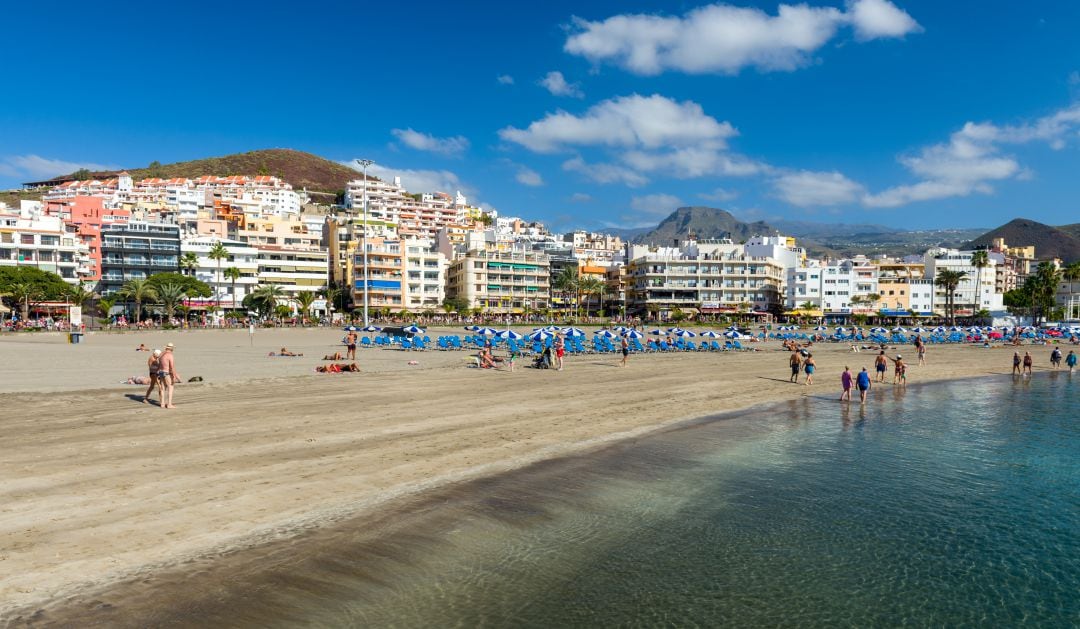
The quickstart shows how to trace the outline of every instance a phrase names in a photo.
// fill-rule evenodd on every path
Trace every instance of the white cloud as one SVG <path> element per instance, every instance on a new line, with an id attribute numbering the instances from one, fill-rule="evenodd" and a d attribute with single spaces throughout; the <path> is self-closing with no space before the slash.
<path id="1" fill-rule="evenodd" d="M 538 84 L 545 88 L 552 94 L 558 96 L 566 96 L 576 98 L 584 98 L 584 93 L 582 92 L 578 83 L 568 83 L 561 72 L 557 71 L 551 71 L 544 77 L 538 81 Z"/>
<path id="2" fill-rule="evenodd" d="M 863 187 L 838 172 L 819 172 L 802 170 L 804 171 L 789 172 L 782 174 L 772 182 L 777 196 L 787 202 L 800 207 L 821 206 L 832 206 L 851 203 L 857 200 L 863 192 Z"/>
<path id="3" fill-rule="evenodd" d="M 379 164 L 372 164 L 368 169 L 368 173 L 386 181 L 391 181 L 395 177 L 400 177 L 403 185 L 408 191 L 415 193 L 445 192 L 452 194 L 457 191 L 469 196 L 475 196 L 477 191 L 465 183 L 453 172 L 446 170 L 405 169 Z M 355 170 L 361 171 L 354 160 L 341 162 Z"/>
<path id="4" fill-rule="evenodd" d="M 584 57 L 594 63 L 610 62 L 640 75 L 656 75 L 668 69 L 694 74 L 714 73 L 735 74 L 748 66 L 763 71 L 790 71 L 810 63 L 814 52 L 835 36 L 840 27 L 852 25 L 859 40 L 901 36 L 922 29 L 909 15 L 885 0 L 855 0 L 848 4 L 847 12 L 831 7 L 781 4 L 775 16 L 758 9 L 716 4 L 699 7 L 680 17 L 625 13 L 594 22 L 574 17 L 571 32 L 563 48 L 566 52 Z"/>
<path id="5" fill-rule="evenodd" d="M 648 195 L 632 197 L 630 205 L 634 210 L 654 215 L 668 215 L 682 205 L 682 201 L 678 197 L 667 194 L 650 194 Z"/>
<path id="6" fill-rule="evenodd" d="M 910 15 L 887 0 L 858 0 L 848 3 L 848 15 L 855 30 L 857 39 L 864 41 L 879 38 L 891 38 L 902 37 L 909 33 L 918 33 L 924 30 Z"/>
<path id="7" fill-rule="evenodd" d="M 657 94 L 646 97 L 635 94 L 602 101 L 591 107 L 580 117 L 564 111 L 552 113 L 522 129 L 507 127 L 498 132 L 502 139 L 519 144 L 535 152 L 552 153 L 574 146 L 637 147 L 652 149 L 663 147 L 697 146 L 706 143 L 716 148 L 723 148 L 727 138 L 737 135 L 737 131 L 727 122 L 720 122 L 704 113 L 700 105 L 692 101 L 678 102 Z"/>
<path id="8" fill-rule="evenodd" d="M 417 150 L 432 152 L 448 155 L 459 155 L 469 148 L 469 140 L 463 136 L 456 136 L 444 138 L 440 138 L 408 128 L 409 129 L 393 129 L 392 134 L 405 145 Z"/>
<path id="9" fill-rule="evenodd" d="M 102 171 L 119 170 L 119 166 L 94 163 L 90 162 L 77 162 L 55 159 L 44 158 L 34 154 L 10 156 L 0 159 L 0 173 L 10 177 L 26 177 L 32 179 L 46 179 L 57 176 L 69 174 L 84 168 L 91 171 Z"/>
<path id="10" fill-rule="evenodd" d="M 595 182 L 604 184 L 617 183 L 622 183 L 630 187 L 638 187 L 647 183 L 648 179 L 642 175 L 628 168 L 613 164 L 605 163 L 587 163 L 579 156 L 563 162 L 562 167 L 565 171 L 578 173 Z"/>
<path id="11" fill-rule="evenodd" d="M 497 82 L 502 85 L 514 85 L 514 78 L 509 75 L 500 75 L 495 78 Z"/>
<path id="12" fill-rule="evenodd" d="M 540 174 L 526 167 L 522 166 L 518 170 L 514 178 L 520 183 L 527 186 L 536 187 L 544 185 L 543 179 Z"/>
<path id="13" fill-rule="evenodd" d="M 702 199 L 715 202 L 724 202 L 733 200 L 738 197 L 738 192 L 727 190 L 723 188 L 717 188 L 709 193 L 701 193 L 696 196 Z"/>
<path id="14" fill-rule="evenodd" d="M 570 196 L 570 201 L 574 203 L 587 203 L 592 201 L 593 197 L 586 193 L 575 193 Z"/>

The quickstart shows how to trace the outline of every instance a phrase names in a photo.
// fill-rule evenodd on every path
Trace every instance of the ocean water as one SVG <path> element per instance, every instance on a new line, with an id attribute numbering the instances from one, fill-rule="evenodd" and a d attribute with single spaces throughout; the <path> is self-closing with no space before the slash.
<path id="1" fill-rule="evenodd" d="M 703 420 L 584 456 L 552 461 L 494 479 L 465 484 L 422 500 L 385 521 L 354 521 L 260 552 L 258 558 L 230 557 L 175 578 L 163 577 L 81 606 L 81 623 L 119 625 L 392 627 L 803 626 L 1080 627 L 1080 378 L 1057 372 L 1026 379 L 996 378 L 897 389 L 880 386 L 867 405 L 837 403 L 831 389 L 814 387 L 814 396 L 734 415 Z"/>

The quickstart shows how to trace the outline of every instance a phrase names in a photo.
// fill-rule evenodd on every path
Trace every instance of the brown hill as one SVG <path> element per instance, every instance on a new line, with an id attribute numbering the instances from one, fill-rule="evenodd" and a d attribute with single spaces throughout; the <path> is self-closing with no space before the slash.
<path id="1" fill-rule="evenodd" d="M 633 237 L 633 242 L 640 244 L 649 244 L 671 246 L 675 240 L 685 240 L 691 233 L 698 239 L 708 239 L 729 238 L 737 242 L 744 241 L 755 235 L 770 235 L 775 231 L 764 222 L 747 223 L 740 221 L 729 213 L 721 209 L 699 206 L 679 208 L 667 217 L 653 230 Z"/>
<path id="2" fill-rule="evenodd" d="M 181 177 L 190 178 L 206 175 L 224 176 L 237 175 L 269 175 L 279 177 L 289 183 L 297 190 L 306 189 L 310 192 L 321 192 L 335 194 L 343 190 L 347 181 L 360 178 L 361 174 L 348 166 L 305 152 L 289 149 L 263 149 L 249 152 L 162 165 L 154 163 L 144 168 L 127 169 L 134 179 L 150 177 L 173 178 Z M 96 178 L 116 173 L 94 173 Z"/>
<path id="3" fill-rule="evenodd" d="M 1080 260 L 1080 239 L 1070 233 L 1071 226 L 1062 229 L 1027 219 L 1018 218 L 978 237 L 969 244 L 973 246 L 989 246 L 995 238 L 1003 238 L 1008 246 L 1034 246 L 1036 257 L 1040 259 L 1060 258 L 1067 262 Z"/>

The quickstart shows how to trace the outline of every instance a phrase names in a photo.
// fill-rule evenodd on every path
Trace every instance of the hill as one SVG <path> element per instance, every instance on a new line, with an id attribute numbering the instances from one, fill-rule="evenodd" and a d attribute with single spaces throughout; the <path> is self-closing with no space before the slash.
<path id="1" fill-rule="evenodd" d="M 225 176 L 236 175 L 269 175 L 281 178 L 298 190 L 306 188 L 310 192 L 320 192 L 334 194 L 344 190 L 347 181 L 360 178 L 361 174 L 345 165 L 305 152 L 289 149 L 266 149 L 211 158 L 160 165 L 152 164 L 144 168 L 127 169 L 135 180 L 148 177 L 175 178 L 193 178 L 205 175 Z M 93 173 L 98 177 L 114 173 Z"/>
<path id="2" fill-rule="evenodd" d="M 672 246 L 675 240 L 685 240 L 691 233 L 699 240 L 729 238 L 736 242 L 744 241 L 755 235 L 771 235 L 775 230 L 762 221 L 751 223 L 742 222 L 726 211 L 720 209 L 700 206 L 680 207 L 663 220 L 655 229 L 633 237 L 632 242 L 639 244 L 650 244 L 666 246 Z"/>
<path id="3" fill-rule="evenodd" d="M 1021 246 L 1034 245 L 1037 258 L 1042 259 L 1057 257 L 1069 262 L 1080 260 L 1080 239 L 1071 234 L 1077 226 L 1072 224 L 1062 229 L 1027 219 L 1019 218 L 983 234 L 971 242 L 969 246 L 989 246 L 995 238 L 1004 238 L 1006 244 L 1013 246 Z"/>

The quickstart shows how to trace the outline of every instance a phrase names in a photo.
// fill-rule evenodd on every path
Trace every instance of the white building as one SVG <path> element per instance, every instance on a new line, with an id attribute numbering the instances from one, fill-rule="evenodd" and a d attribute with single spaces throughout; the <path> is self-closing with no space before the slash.
<path id="1" fill-rule="evenodd" d="M 426 310 L 438 311 L 444 301 L 446 279 L 449 262 L 445 255 L 433 248 L 431 241 L 414 239 L 402 240 L 405 276 L 402 307 L 412 312 L 420 312 Z"/>
<path id="2" fill-rule="evenodd" d="M 187 274 L 192 274 L 199 280 L 209 284 L 214 294 L 207 300 L 195 300 L 201 305 L 212 305 L 229 309 L 240 308 L 244 298 L 258 285 L 258 250 L 253 246 L 242 242 L 209 236 L 199 236 L 181 240 L 181 254 L 194 253 L 198 263 L 192 270 L 180 269 Z M 218 261 L 209 257 L 209 252 L 217 243 L 221 243 L 229 253 L 228 258 L 220 261 L 220 276 Z M 231 267 L 237 268 L 242 276 L 234 282 L 225 275 L 225 270 Z"/>
<path id="3" fill-rule="evenodd" d="M 980 270 L 971 264 L 974 251 L 963 251 L 954 249 L 934 248 L 927 251 L 923 257 L 926 278 L 931 279 L 936 278 L 939 272 L 944 269 L 962 272 L 966 274 L 959 284 L 954 294 L 955 316 L 971 316 L 980 310 L 986 310 L 992 313 L 1003 311 L 1003 295 L 996 291 L 997 262 L 993 256 L 989 256 L 989 265 Z M 934 304 L 938 309 L 940 314 L 944 314 L 946 296 L 942 286 L 936 286 Z"/>
<path id="4" fill-rule="evenodd" d="M 57 216 L 47 216 L 40 212 L 40 203 L 26 203 L 19 211 L 0 203 L 0 266 L 28 266 L 57 274 L 70 284 L 80 284 L 83 276 L 89 273 L 89 250 L 76 235 L 67 232 L 61 218 Z"/>
<path id="5" fill-rule="evenodd" d="M 818 310 L 819 316 L 845 318 L 853 314 L 872 314 L 878 310 L 877 267 L 863 257 L 824 265 L 818 260 L 806 260 L 787 270 L 786 309 L 814 312 Z"/>

